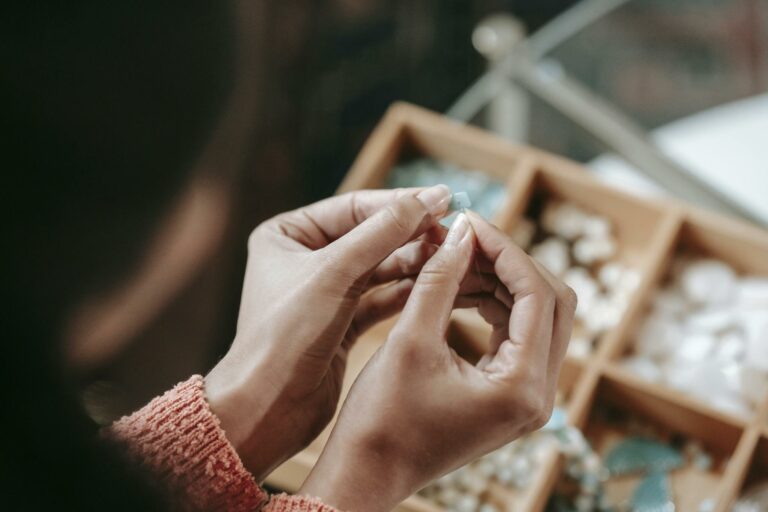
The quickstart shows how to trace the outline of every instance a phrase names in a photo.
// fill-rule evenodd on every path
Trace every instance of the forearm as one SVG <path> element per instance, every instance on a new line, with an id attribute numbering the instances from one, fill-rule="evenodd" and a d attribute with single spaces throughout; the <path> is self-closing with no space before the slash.
<path id="1" fill-rule="evenodd" d="M 156 476 L 169 493 L 185 508 L 193 510 L 234 511 L 257 511 L 267 498 L 250 473 L 246 470 L 206 402 L 202 376 L 194 376 L 154 400 L 138 411 L 117 421 L 104 432 L 106 437 L 124 445 L 130 457 Z"/>
<path id="2" fill-rule="evenodd" d="M 183 508 L 192 510 L 253 512 L 260 509 L 267 512 L 339 512 L 318 499 L 300 495 L 294 496 L 283 494 L 268 497 L 243 465 L 237 453 L 228 440 L 217 418 L 212 412 L 206 399 L 203 379 L 199 376 L 193 376 L 132 414 L 121 419 L 105 430 L 105 437 L 123 445 L 132 459 L 158 477 L 166 489 Z"/>

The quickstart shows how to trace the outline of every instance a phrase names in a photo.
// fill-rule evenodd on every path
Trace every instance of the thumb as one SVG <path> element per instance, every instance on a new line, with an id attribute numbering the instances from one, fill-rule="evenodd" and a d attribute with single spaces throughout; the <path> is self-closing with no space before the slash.
<path id="1" fill-rule="evenodd" d="M 449 231 L 444 242 L 435 254 L 424 266 L 418 277 L 398 323 L 399 326 L 417 334 L 416 339 L 432 341 L 436 335 L 443 336 L 447 330 L 451 312 L 462 281 L 465 276 L 474 252 L 474 234 L 466 215 L 462 213 L 456 218 Z"/>
<path id="2" fill-rule="evenodd" d="M 438 185 L 422 190 L 416 194 L 406 194 L 385 206 L 347 233 L 322 250 L 331 255 L 332 259 L 345 267 L 348 273 L 356 278 L 362 276 L 376 268 L 380 263 L 397 249 L 433 227 L 436 221 L 446 213 L 450 204 L 451 194 L 450 189 L 444 185 Z"/>

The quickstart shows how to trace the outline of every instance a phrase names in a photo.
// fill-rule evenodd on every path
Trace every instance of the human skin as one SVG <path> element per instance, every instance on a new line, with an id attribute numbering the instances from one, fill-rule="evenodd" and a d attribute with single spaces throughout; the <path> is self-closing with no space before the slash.
<path id="1" fill-rule="evenodd" d="M 533 261 L 505 235 L 477 215 L 471 214 L 457 218 L 440 249 L 423 267 L 401 315 L 386 342 L 369 361 L 353 385 L 323 453 L 299 492 L 317 497 L 340 510 L 376 512 L 388 510 L 432 480 L 543 425 L 550 416 L 554 402 L 557 381 L 571 331 L 576 299 L 574 292 Z M 445 337 L 452 308 L 474 306 L 493 327 L 490 351 L 475 366 L 462 359 L 448 346 Z M 479 266 L 494 272 L 501 284 L 494 290 L 460 296 L 462 285 L 476 251 Z"/>
<path id="2" fill-rule="evenodd" d="M 335 197 L 274 217 L 257 227 L 249 237 L 247 266 L 235 339 L 229 351 L 205 378 L 205 393 L 230 442 L 258 481 L 262 480 L 272 469 L 310 443 L 328 423 L 336 411 L 349 349 L 361 333 L 377 322 L 401 310 L 424 263 L 435 252 L 445 233 L 436 222 L 447 212 L 451 191 L 443 185 L 424 189 L 360 191 Z"/>

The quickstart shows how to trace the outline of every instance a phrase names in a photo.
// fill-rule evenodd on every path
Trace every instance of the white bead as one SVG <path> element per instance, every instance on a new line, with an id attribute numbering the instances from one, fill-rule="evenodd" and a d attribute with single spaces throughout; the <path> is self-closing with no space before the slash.
<path id="1" fill-rule="evenodd" d="M 639 353 L 655 359 L 662 359 L 668 357 L 673 350 L 675 345 L 683 335 L 683 331 L 678 323 L 674 321 L 659 315 L 650 315 L 645 320 L 639 329 L 636 338 L 636 348 Z"/>
<path id="2" fill-rule="evenodd" d="M 642 277 L 638 270 L 626 268 L 621 275 L 616 289 L 630 294 L 636 291 L 640 284 Z"/>
<path id="3" fill-rule="evenodd" d="M 582 232 L 586 237 L 595 238 L 607 238 L 611 232 L 611 224 L 608 219 L 595 215 L 588 215 L 583 221 L 583 227 Z"/>
<path id="4" fill-rule="evenodd" d="M 713 307 L 701 309 L 688 315 L 685 320 L 685 328 L 688 330 L 710 333 L 716 333 L 724 331 L 735 324 L 737 320 L 737 316 L 735 311 L 729 307 Z"/>
<path id="5" fill-rule="evenodd" d="M 597 333 L 601 333 L 616 326 L 620 321 L 626 305 L 618 302 L 613 298 L 600 295 L 596 297 L 585 317 L 584 322 L 587 329 Z"/>
<path id="6" fill-rule="evenodd" d="M 610 290 L 617 288 L 626 270 L 622 264 L 617 262 L 608 262 L 602 265 L 598 271 L 598 279 L 604 287 Z"/>
<path id="7" fill-rule="evenodd" d="M 712 335 L 707 333 L 690 333 L 680 340 L 680 344 L 676 347 L 674 356 L 677 364 L 685 365 L 686 364 L 695 364 L 703 360 L 709 356 L 714 352 L 716 341 Z"/>
<path id="8" fill-rule="evenodd" d="M 715 399 L 723 395 L 731 395 L 727 392 L 728 382 L 719 365 L 712 361 L 705 360 L 696 365 L 680 365 L 672 363 L 667 366 L 666 377 L 669 384 L 678 389 L 697 396 L 702 399 L 711 400 Z"/>
<path id="9" fill-rule="evenodd" d="M 459 482 L 466 491 L 472 494 L 481 494 L 487 487 L 487 479 L 480 474 L 475 468 L 470 466 L 466 468 L 459 478 Z"/>
<path id="10" fill-rule="evenodd" d="M 511 485 L 515 477 L 514 471 L 508 466 L 498 468 L 496 473 L 496 477 L 499 482 L 505 485 Z"/>
<path id="11" fill-rule="evenodd" d="M 498 512 L 498 511 L 497 507 L 489 503 L 484 503 L 479 507 L 479 512 Z"/>
<path id="12" fill-rule="evenodd" d="M 567 354 L 571 357 L 578 359 L 585 359 L 591 354 L 592 344 L 590 339 L 582 337 L 571 337 L 567 350 Z"/>
<path id="13" fill-rule="evenodd" d="M 442 487 L 438 492 L 436 497 L 438 502 L 444 505 L 449 506 L 453 505 L 458 500 L 461 495 L 457 489 L 453 487 Z"/>
<path id="14" fill-rule="evenodd" d="M 476 467 L 477 472 L 481 475 L 487 478 L 493 475 L 496 471 L 496 467 L 492 460 L 487 458 L 483 458 L 477 462 Z"/>
<path id="15" fill-rule="evenodd" d="M 615 253 L 616 245 L 613 239 L 607 237 L 597 238 L 585 238 L 580 239 L 574 244 L 573 251 L 574 258 L 580 263 L 588 266 L 600 261 L 604 261 L 612 257 Z"/>
<path id="16" fill-rule="evenodd" d="M 583 210 L 571 203 L 548 203 L 541 215 L 541 225 L 547 231 L 562 237 L 568 240 L 573 240 L 583 234 L 584 224 L 586 219 L 586 215 Z"/>
<path id="17" fill-rule="evenodd" d="M 492 459 L 495 464 L 497 469 L 505 466 L 511 461 L 512 455 L 510 450 L 506 450 L 502 448 L 492 453 Z"/>
<path id="18" fill-rule="evenodd" d="M 572 267 L 564 273 L 562 279 L 565 284 L 572 288 L 578 297 L 576 313 L 577 317 L 584 318 L 591 307 L 599 291 L 599 287 L 597 283 L 591 276 L 587 270 L 581 267 Z"/>
<path id="19" fill-rule="evenodd" d="M 726 303 L 733 299 L 736 291 L 736 274 L 730 266 L 720 261 L 711 259 L 693 261 L 684 268 L 680 277 L 680 282 L 684 292 L 690 301 L 701 304 Z"/>
<path id="20" fill-rule="evenodd" d="M 716 358 L 724 363 L 735 362 L 741 361 L 743 359 L 746 348 L 746 343 L 743 335 L 740 330 L 738 331 L 729 331 L 721 336 L 717 344 L 715 355 Z"/>
<path id="21" fill-rule="evenodd" d="M 559 277 L 568 269 L 569 261 L 568 246 L 564 240 L 554 237 L 550 237 L 531 249 L 531 256 L 553 274 Z"/>
<path id="22" fill-rule="evenodd" d="M 466 494 L 462 494 L 456 501 L 452 509 L 457 512 L 475 512 L 479 504 L 479 499 L 475 496 Z"/>

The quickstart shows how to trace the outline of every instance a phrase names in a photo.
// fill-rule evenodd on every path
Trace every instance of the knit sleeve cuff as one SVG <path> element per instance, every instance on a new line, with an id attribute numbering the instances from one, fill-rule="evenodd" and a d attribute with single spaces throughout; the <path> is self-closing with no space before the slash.
<path id="1" fill-rule="evenodd" d="M 218 419 L 212 412 L 205 398 L 203 376 L 197 375 L 179 384 L 138 411 L 115 422 L 105 433 L 107 437 L 125 445 L 130 457 L 147 468 L 176 498 L 192 510 L 253 512 L 266 501 L 266 495 L 243 465 L 234 448 L 227 439 Z M 319 508 L 305 510 L 332 510 Z"/>
<path id="2" fill-rule="evenodd" d="M 264 507 L 263 512 L 340 512 L 336 509 L 323 503 L 320 499 L 307 496 L 280 494 L 272 496 L 268 504 Z"/>

